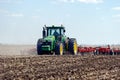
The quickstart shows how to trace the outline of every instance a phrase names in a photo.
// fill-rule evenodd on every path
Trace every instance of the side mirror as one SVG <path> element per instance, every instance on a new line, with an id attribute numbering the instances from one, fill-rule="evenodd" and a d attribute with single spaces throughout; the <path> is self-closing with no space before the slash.
<path id="1" fill-rule="evenodd" d="M 67 31 L 64 30 L 63 32 L 65 33 Z"/>

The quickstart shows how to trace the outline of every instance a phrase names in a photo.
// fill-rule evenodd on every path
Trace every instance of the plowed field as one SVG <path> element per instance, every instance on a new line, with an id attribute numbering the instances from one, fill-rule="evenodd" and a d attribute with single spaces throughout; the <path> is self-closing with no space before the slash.
<path id="1" fill-rule="evenodd" d="M 0 80 L 15 80 L 13 79 L 20 80 L 38 80 L 36 79 L 43 80 L 105 80 L 120 80 L 120 56 L 99 56 L 89 55 L 88 57 L 87 55 L 83 56 L 78 55 L 74 56 L 70 55 L 58 56 L 51 55 L 47 56 L 47 55 L 38 56 L 34 55 L 35 56 L 8 56 L 0 56 Z"/>

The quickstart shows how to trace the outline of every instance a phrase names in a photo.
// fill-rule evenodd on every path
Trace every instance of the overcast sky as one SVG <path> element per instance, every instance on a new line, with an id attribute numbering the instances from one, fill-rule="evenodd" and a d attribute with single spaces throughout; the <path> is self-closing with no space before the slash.
<path id="1" fill-rule="evenodd" d="M 78 43 L 81 44 L 120 44 L 120 0 L 0 0 L 0 43 L 13 44 L 36 44 L 38 38 L 42 37 L 42 28 L 45 24 L 50 26 L 51 25 L 59 25 L 63 24 L 66 28 L 66 35 L 70 37 L 74 37 L 76 38 Z"/>

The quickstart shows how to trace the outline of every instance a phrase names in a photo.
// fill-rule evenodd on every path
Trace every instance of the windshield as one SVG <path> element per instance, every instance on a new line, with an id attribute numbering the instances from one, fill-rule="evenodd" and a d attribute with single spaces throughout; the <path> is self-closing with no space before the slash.
<path id="1" fill-rule="evenodd" d="M 51 28 L 47 29 L 47 35 L 50 36 L 52 35 L 57 36 L 65 34 L 64 33 L 64 29 L 59 29 L 61 28 L 54 29 L 52 28 L 50 29 Z"/>
<path id="2" fill-rule="evenodd" d="M 53 35 L 60 35 L 60 29 L 48 29 L 48 36 Z"/>

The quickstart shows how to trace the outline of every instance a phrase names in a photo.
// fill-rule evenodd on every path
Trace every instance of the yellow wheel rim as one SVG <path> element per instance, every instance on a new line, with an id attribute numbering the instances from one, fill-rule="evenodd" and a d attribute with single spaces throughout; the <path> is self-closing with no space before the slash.
<path id="1" fill-rule="evenodd" d="M 68 41 L 66 44 L 66 48 L 68 51 Z"/>
<path id="2" fill-rule="evenodd" d="M 74 53 L 76 56 L 77 52 L 77 43 L 78 42 L 74 41 Z"/>
<path id="3" fill-rule="evenodd" d="M 60 55 L 63 55 L 63 46 L 64 45 L 60 44 Z"/>

